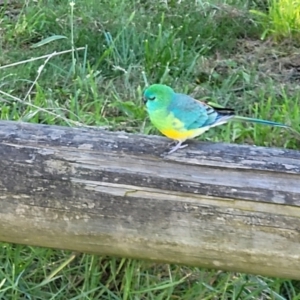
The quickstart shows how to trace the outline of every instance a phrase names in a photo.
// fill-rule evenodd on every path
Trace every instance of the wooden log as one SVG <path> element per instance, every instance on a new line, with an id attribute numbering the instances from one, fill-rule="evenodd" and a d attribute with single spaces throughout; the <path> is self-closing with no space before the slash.
<path id="1" fill-rule="evenodd" d="M 291 150 L 191 141 L 189 147 L 167 156 L 162 155 L 169 141 L 162 137 L 147 136 L 80 128 L 73 128 L 0 121 L 0 241 L 72 250 L 76 251 L 173 263 L 273 276 L 300 279 L 300 152 Z"/>

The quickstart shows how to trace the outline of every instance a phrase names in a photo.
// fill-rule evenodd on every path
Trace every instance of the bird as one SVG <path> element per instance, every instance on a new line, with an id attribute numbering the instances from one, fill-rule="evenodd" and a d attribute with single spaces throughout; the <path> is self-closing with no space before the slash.
<path id="1" fill-rule="evenodd" d="M 189 145 L 183 144 L 186 140 L 198 137 L 211 128 L 217 126 L 224 124 L 230 121 L 243 121 L 268 125 L 289 129 L 300 136 L 299 133 L 289 126 L 281 123 L 248 117 L 244 117 L 236 115 L 234 109 L 217 107 L 208 104 L 195 99 L 187 94 L 176 93 L 171 87 L 163 84 L 152 84 L 144 90 L 143 99 L 151 122 L 162 134 L 178 143 L 167 153 L 170 154 Z"/>

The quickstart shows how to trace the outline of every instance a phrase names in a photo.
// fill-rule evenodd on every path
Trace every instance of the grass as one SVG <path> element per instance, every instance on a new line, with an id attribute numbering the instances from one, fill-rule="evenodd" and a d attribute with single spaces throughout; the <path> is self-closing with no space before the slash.
<path id="1" fill-rule="evenodd" d="M 1 23 L 0 30 L 0 116 L 2 120 L 20 120 L 29 122 L 73 126 L 108 126 L 113 130 L 158 134 L 148 120 L 141 100 L 145 77 L 149 83 L 160 82 L 171 85 L 178 91 L 189 93 L 197 98 L 237 108 L 239 114 L 268 119 L 289 124 L 299 131 L 299 75 L 297 71 L 297 41 L 276 43 L 259 39 L 265 27 L 255 21 L 248 9 L 260 10 L 260 1 L 187 1 L 101 0 L 76 0 L 74 7 L 66 1 L 50 0 L 39 0 L 0 6 Z M 0 248 L 0 299 L 229 299 L 300 299 L 300 285 L 297 281 L 226 272 L 124 259 L 111 258 L 33 247 L 1 243 Z M 208 131 L 201 139 L 207 140 L 292 148 L 297 149 L 299 143 L 281 129 L 241 123 L 235 123 Z"/>
<path id="2" fill-rule="evenodd" d="M 282 0 L 268 0 L 269 4 L 267 12 L 263 12 L 259 10 L 252 10 L 252 13 L 254 13 L 262 24 L 265 30 L 262 35 L 262 38 L 265 38 L 266 36 L 270 36 L 276 40 L 284 39 L 288 37 L 291 39 L 297 39 L 299 42 L 300 34 L 300 1 Z"/>

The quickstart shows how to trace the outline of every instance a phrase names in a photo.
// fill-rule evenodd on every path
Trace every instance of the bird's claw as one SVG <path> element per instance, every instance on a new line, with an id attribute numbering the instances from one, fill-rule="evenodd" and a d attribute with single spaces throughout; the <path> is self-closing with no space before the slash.
<path id="1" fill-rule="evenodd" d="M 170 154 L 178 150 L 178 149 L 182 149 L 188 146 L 188 144 L 186 144 L 182 145 L 182 142 L 179 142 L 172 148 L 171 149 L 167 154 Z M 174 143 L 173 141 L 172 145 Z"/>

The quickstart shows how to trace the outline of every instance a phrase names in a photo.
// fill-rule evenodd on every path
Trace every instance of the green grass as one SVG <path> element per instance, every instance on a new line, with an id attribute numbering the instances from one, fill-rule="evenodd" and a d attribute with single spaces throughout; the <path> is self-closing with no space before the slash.
<path id="1" fill-rule="evenodd" d="M 268 119 L 289 124 L 299 131 L 299 77 L 296 70 L 289 63 L 297 54 L 298 42 L 278 44 L 260 41 L 260 37 L 264 30 L 263 26 L 252 19 L 249 9 L 260 9 L 260 1 L 187 1 L 103 0 L 77 0 L 73 8 L 67 1 L 52 0 L 28 1 L 26 5 L 8 5 L 0 7 L 1 24 L 0 29 L 0 119 L 5 120 L 21 120 L 29 122 L 70 126 L 109 126 L 113 130 L 159 134 L 149 122 L 141 100 L 146 78 L 149 83 L 160 82 L 171 85 L 178 91 L 188 93 L 200 99 L 235 107 L 239 114 Z M 162 264 L 81 254 L 75 255 L 70 252 L 1 243 L 0 248 L 0 299 L 239 299 L 300 299 L 300 283 L 296 281 Z M 290 148 L 297 149 L 299 143 L 281 129 L 241 123 L 234 123 L 210 131 L 199 139 Z M 30 58 L 35 58 L 30 62 L 21 62 Z"/>
<path id="2" fill-rule="evenodd" d="M 292 0 L 268 0 L 268 8 L 266 12 L 263 12 L 259 10 L 252 10 L 252 13 L 257 16 L 257 20 L 261 22 L 264 28 L 264 33 L 263 31 L 262 38 L 271 36 L 273 39 L 277 40 L 289 38 L 292 39 L 297 39 L 299 42 L 300 34 L 300 2 Z"/>

